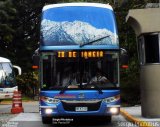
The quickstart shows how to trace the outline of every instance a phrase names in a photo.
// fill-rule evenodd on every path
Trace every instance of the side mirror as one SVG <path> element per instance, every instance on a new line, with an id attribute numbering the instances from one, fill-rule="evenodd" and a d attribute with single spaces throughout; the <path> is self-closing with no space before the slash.
<path id="1" fill-rule="evenodd" d="M 32 68 L 34 69 L 38 69 L 39 65 L 39 55 L 38 54 L 34 54 L 32 57 L 33 61 L 33 65 Z"/>
<path id="2" fill-rule="evenodd" d="M 129 60 L 128 54 L 126 50 L 126 49 L 121 48 L 120 51 L 120 63 L 121 67 L 126 69 L 127 67 L 128 69 L 128 58 Z"/>
<path id="3" fill-rule="evenodd" d="M 21 67 L 14 65 L 13 64 L 13 69 L 14 67 L 17 71 L 18 69 L 18 75 L 21 75 L 22 73 Z"/>

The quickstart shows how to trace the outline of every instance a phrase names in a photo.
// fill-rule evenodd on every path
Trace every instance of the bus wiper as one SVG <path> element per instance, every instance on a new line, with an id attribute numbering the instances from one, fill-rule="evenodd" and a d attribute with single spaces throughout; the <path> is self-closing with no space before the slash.
<path id="1" fill-rule="evenodd" d="M 95 42 L 99 41 L 108 37 L 110 37 L 110 35 L 107 35 L 105 36 L 92 41 L 86 43 L 80 44 L 80 47 L 84 47 L 83 46 L 91 44 Z"/>
<path id="2" fill-rule="evenodd" d="M 98 94 L 103 94 L 102 90 L 96 83 L 92 83 L 98 91 L 100 93 Z"/>
<path id="3" fill-rule="evenodd" d="M 70 84 L 69 82 L 67 85 L 63 87 L 61 91 L 60 90 L 59 94 L 63 94 Z"/>
<path id="4" fill-rule="evenodd" d="M 63 87 L 59 94 L 63 94 L 68 87 L 71 83 L 71 80 L 69 80 L 68 84 Z"/>

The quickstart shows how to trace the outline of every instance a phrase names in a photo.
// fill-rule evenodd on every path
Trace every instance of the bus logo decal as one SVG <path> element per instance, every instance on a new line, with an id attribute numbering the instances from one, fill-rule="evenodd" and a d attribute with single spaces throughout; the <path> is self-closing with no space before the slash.
<path id="1" fill-rule="evenodd" d="M 85 97 L 84 93 L 80 93 L 79 95 L 78 93 L 78 98 L 85 98 Z"/>

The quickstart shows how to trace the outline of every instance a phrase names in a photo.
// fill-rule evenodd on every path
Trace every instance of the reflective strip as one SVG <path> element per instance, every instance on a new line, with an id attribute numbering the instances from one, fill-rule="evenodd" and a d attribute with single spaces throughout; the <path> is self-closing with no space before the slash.
<path id="1" fill-rule="evenodd" d="M 23 98 L 13 98 L 13 100 L 21 100 Z"/>
<path id="2" fill-rule="evenodd" d="M 19 103 L 23 103 L 20 101 L 15 101 L 13 102 L 14 104 Z"/>
<path id="3" fill-rule="evenodd" d="M 15 94 L 12 96 L 17 97 L 18 95 L 18 97 L 22 95 L 20 94 Z"/>
<path id="4" fill-rule="evenodd" d="M 15 107 L 19 107 L 20 105 L 19 104 L 15 104 Z"/>

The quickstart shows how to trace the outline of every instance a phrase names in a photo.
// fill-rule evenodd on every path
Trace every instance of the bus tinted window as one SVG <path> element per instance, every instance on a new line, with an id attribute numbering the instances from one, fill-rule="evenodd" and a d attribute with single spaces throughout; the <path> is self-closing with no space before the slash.
<path id="1" fill-rule="evenodd" d="M 159 38 L 157 34 L 153 35 L 146 35 L 144 36 L 145 42 L 145 51 L 146 59 L 146 63 L 159 63 L 160 62 L 159 57 Z"/>
<path id="2" fill-rule="evenodd" d="M 15 85 L 14 74 L 13 73 L 11 64 L 6 62 L 7 63 L 0 63 L 0 86 L 3 87 L 13 87 Z"/>
<path id="3" fill-rule="evenodd" d="M 58 54 L 58 52 L 55 52 L 51 54 L 42 55 L 43 65 L 43 79 L 42 88 L 47 90 L 52 89 L 61 88 L 67 86 L 69 87 L 67 88 L 78 88 L 76 89 L 85 88 L 95 88 L 94 83 L 98 84 L 99 86 L 100 87 L 105 89 L 112 87 L 117 87 L 118 85 L 118 55 L 119 54 L 115 53 L 104 52 L 104 55 L 100 54 L 99 55 L 100 51 L 97 52 L 99 57 L 98 57 L 94 54 L 93 56 L 93 52 L 87 51 L 85 58 L 84 56 L 84 52 L 79 52 L 75 51 L 73 52 L 75 55 L 73 57 L 66 55 L 71 53 L 67 52 L 62 53 L 63 55 Z M 104 79 L 99 79 L 95 76 L 102 76 L 100 77 Z"/>

